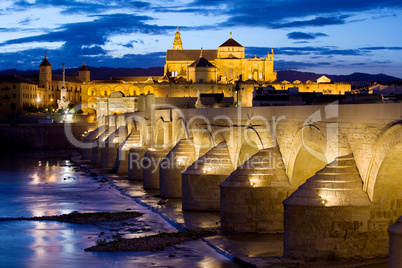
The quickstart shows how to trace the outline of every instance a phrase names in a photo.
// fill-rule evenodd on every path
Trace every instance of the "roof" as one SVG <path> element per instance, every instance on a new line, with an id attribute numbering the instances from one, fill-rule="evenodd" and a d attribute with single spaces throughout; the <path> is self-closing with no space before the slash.
<path id="1" fill-rule="evenodd" d="M 22 83 L 31 84 L 35 84 L 35 83 L 28 79 L 18 75 L 0 75 L 0 83 Z"/>
<path id="2" fill-rule="evenodd" d="M 89 69 L 85 64 L 85 60 L 84 58 L 83 64 L 80 68 L 79 71 L 91 71 Z"/>
<path id="3" fill-rule="evenodd" d="M 39 65 L 42 66 L 52 66 L 49 62 L 46 57 L 45 57 L 41 64 Z"/>
<path id="4" fill-rule="evenodd" d="M 168 49 L 166 55 L 166 61 L 194 61 L 198 59 L 201 53 L 201 49 L 179 49 L 181 50 Z M 202 54 L 207 60 L 212 61 L 216 59 L 217 57 L 217 50 L 215 49 L 202 49 Z"/>
<path id="5" fill-rule="evenodd" d="M 228 40 L 218 47 L 244 47 L 232 38 L 229 38 Z"/>
<path id="6" fill-rule="evenodd" d="M 189 66 L 190 67 L 216 67 L 211 63 L 207 60 L 207 59 L 202 56 L 200 57 Z"/>
<path id="7" fill-rule="evenodd" d="M 110 80 L 113 81 L 119 80 L 127 82 L 134 82 L 143 83 L 149 80 L 153 80 L 154 81 L 159 79 L 163 77 L 161 76 L 134 76 L 130 77 L 129 76 L 125 77 L 111 77 Z"/>
<path id="8" fill-rule="evenodd" d="M 88 67 L 84 64 L 84 65 L 80 67 L 79 71 L 90 71 Z"/>
<path id="9" fill-rule="evenodd" d="M 72 76 L 65 76 L 65 81 L 68 82 L 78 83 L 82 84 L 82 81 L 76 77 Z M 52 81 L 63 81 L 63 76 L 61 75 L 54 75 L 53 73 L 52 77 Z"/>

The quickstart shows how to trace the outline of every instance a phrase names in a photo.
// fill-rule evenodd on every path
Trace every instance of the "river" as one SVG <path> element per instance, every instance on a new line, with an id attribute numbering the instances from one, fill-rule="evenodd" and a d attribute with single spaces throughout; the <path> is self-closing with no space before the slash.
<path id="1" fill-rule="evenodd" d="M 168 247 L 161 251 L 153 252 L 130 252 L 102 253 L 84 252 L 85 248 L 95 245 L 97 240 L 101 239 L 112 240 L 114 234 L 118 233 L 128 238 L 154 234 L 161 232 L 173 232 L 177 230 L 158 215 L 120 191 L 113 184 L 105 183 L 101 184 L 84 173 L 76 171 L 69 159 L 71 152 L 67 151 L 50 151 L 44 152 L 0 153 L 0 267 L 7 267 L 189 267 L 239 267 L 201 240 L 190 241 L 177 245 Z M 136 228 L 127 228 L 120 226 L 111 228 L 107 223 L 94 225 L 80 225 L 56 222 L 34 221 L 18 221 L 6 219 L 11 218 L 50 215 L 59 215 L 75 211 L 84 212 L 107 211 L 108 212 L 133 210 L 146 213 L 132 224 Z"/>

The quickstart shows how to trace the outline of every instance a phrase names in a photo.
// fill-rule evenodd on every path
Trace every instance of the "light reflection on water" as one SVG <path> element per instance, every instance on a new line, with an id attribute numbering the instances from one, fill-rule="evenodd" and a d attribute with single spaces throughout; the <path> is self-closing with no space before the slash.
<path id="1" fill-rule="evenodd" d="M 98 239 L 105 238 L 99 234 L 103 232 L 112 237 L 107 226 L 77 225 L 54 222 L 32 221 L 0 221 L 0 267 L 135 267 L 238 267 L 220 255 L 200 240 L 190 241 L 175 247 L 168 247 L 164 251 L 152 252 L 93 253 L 84 251 L 85 248 L 95 245 Z M 74 211 L 123 211 L 129 208 L 147 213 L 150 212 L 114 190 L 105 187 L 98 189 L 99 183 L 88 178 L 80 177 L 70 166 L 68 161 L 51 158 L 59 157 L 58 153 L 38 153 L 0 156 L 0 217 L 11 217 L 53 215 L 65 214 Z M 174 231 L 175 229 L 169 225 L 153 212 L 143 218 L 147 221 L 141 224 L 152 226 L 152 234 L 160 231 Z"/>

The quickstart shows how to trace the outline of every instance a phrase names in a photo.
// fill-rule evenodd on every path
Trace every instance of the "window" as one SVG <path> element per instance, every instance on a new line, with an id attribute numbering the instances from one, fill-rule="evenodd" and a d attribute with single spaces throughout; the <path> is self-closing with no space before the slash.
<path id="1" fill-rule="evenodd" d="M 233 68 L 229 68 L 229 78 L 232 78 L 233 76 Z"/>
<path id="2" fill-rule="evenodd" d="M 15 103 L 11 103 L 11 110 L 16 110 L 16 104 Z"/>
<path id="3" fill-rule="evenodd" d="M 172 71 L 171 74 L 172 77 L 177 77 L 178 76 L 178 72 L 176 71 Z"/>
<path id="4" fill-rule="evenodd" d="M 203 79 L 199 79 L 199 83 L 203 83 Z"/>
<path id="5" fill-rule="evenodd" d="M 13 89 L 16 89 L 16 85 L 13 85 Z"/>
<path id="6" fill-rule="evenodd" d="M 262 73 L 259 73 L 259 78 L 262 79 L 263 77 Z"/>
<path id="7" fill-rule="evenodd" d="M 13 93 L 12 97 L 15 98 L 16 98 L 16 93 Z"/>

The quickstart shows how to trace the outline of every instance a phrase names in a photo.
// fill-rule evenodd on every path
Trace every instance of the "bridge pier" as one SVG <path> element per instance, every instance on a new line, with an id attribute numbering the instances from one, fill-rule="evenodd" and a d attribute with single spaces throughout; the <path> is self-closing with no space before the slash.
<path id="1" fill-rule="evenodd" d="M 195 160 L 195 151 L 194 147 L 192 143 L 189 139 L 181 139 L 176 145 L 166 156 L 161 162 L 159 166 L 159 188 L 161 197 L 167 198 L 178 197 L 182 197 L 182 172 L 186 170 Z"/>
<path id="2" fill-rule="evenodd" d="M 101 149 L 104 145 L 105 146 L 104 142 L 110 135 L 116 129 L 113 127 L 105 127 L 106 131 L 104 131 L 101 135 L 100 134 L 96 140 L 98 146 L 93 147 L 92 150 L 91 164 L 95 166 L 97 166 L 100 164 L 101 158 Z"/>
<path id="3" fill-rule="evenodd" d="M 128 135 L 125 140 L 121 143 L 118 149 L 116 161 L 113 169 L 117 174 L 126 175 L 128 176 L 129 170 L 129 158 L 130 148 L 139 146 L 141 143 L 141 139 L 140 132 L 138 131 L 134 131 L 129 134 Z M 142 169 L 141 171 L 141 178 L 142 176 Z"/>
<path id="4" fill-rule="evenodd" d="M 182 206 L 184 210 L 215 211 L 219 211 L 220 207 L 220 198 L 219 186 L 230 174 L 234 169 L 229 154 L 226 142 L 221 142 L 210 150 L 204 155 L 193 163 L 190 167 L 181 174 L 182 178 L 182 191 L 183 195 L 182 200 Z"/>
<path id="5" fill-rule="evenodd" d="M 389 258 L 388 267 L 391 268 L 398 268 L 401 266 L 402 262 L 402 215 L 395 223 L 388 228 L 389 236 Z"/>
<path id="6" fill-rule="evenodd" d="M 142 181 L 143 179 L 143 162 L 144 154 L 148 151 L 148 147 L 139 146 L 141 147 L 136 147 L 130 148 L 127 158 L 128 159 L 127 164 L 128 174 L 128 178 L 131 180 L 138 181 Z"/>
<path id="7" fill-rule="evenodd" d="M 369 221 L 371 216 L 372 204 L 367 195 L 362 189 L 362 183 L 352 154 L 338 158 L 305 182 L 288 198 L 284 202 L 284 257 L 295 259 L 317 259 L 352 258 L 371 258 L 381 256 L 384 247 L 382 241 L 378 241 L 377 237 L 381 237 L 381 233 L 370 226 Z"/>
<path id="8" fill-rule="evenodd" d="M 159 176 L 160 173 L 159 166 L 160 163 L 168 153 L 169 153 L 170 149 L 155 149 L 147 151 L 144 155 L 144 157 L 142 162 L 143 166 L 143 181 L 144 189 L 159 189 L 160 187 Z"/>
<path id="9" fill-rule="evenodd" d="M 88 134 L 83 140 L 83 142 L 87 144 L 92 143 L 96 140 L 99 135 L 100 135 L 101 131 L 103 132 L 104 127 L 102 126 L 97 128 L 96 129 Z M 81 153 L 81 159 L 84 160 L 91 160 L 92 156 L 92 147 L 90 148 L 82 148 Z"/>
<path id="10" fill-rule="evenodd" d="M 100 166 L 105 169 L 110 169 L 114 168 L 117 159 L 119 155 L 118 152 L 119 144 L 123 142 L 123 141 L 126 136 L 126 128 L 125 126 L 121 126 L 111 134 L 107 138 L 104 142 L 104 145 L 101 149 L 101 157 Z"/>
<path id="11" fill-rule="evenodd" d="M 264 149 L 254 155 L 229 176 L 220 186 L 221 196 L 221 227 L 224 232 L 247 232 L 274 233 L 283 232 L 283 208 L 282 201 L 290 195 L 290 186 L 288 178 L 285 173 L 284 164 L 278 147 L 273 147 L 268 149 Z"/>

